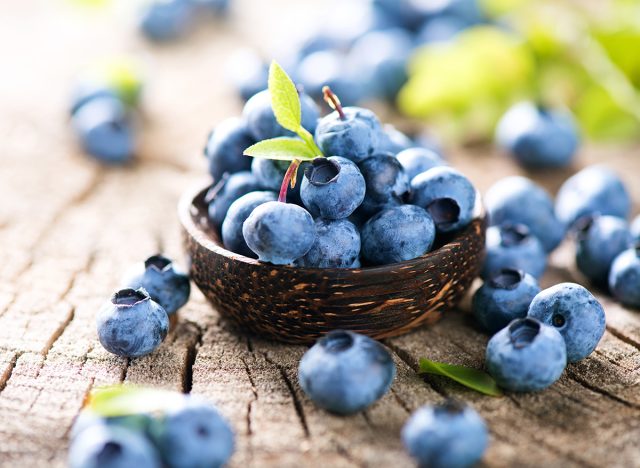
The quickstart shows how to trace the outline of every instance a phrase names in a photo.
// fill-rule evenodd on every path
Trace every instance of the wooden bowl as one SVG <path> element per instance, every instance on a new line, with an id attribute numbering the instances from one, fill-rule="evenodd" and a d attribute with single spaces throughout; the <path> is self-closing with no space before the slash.
<path id="1" fill-rule="evenodd" d="M 464 295 L 473 280 L 479 273 L 484 255 L 486 216 L 479 196 L 474 220 L 463 230 L 445 238 L 436 239 L 436 249 L 418 258 L 396 264 L 356 269 L 321 269 L 274 265 L 236 254 L 224 248 L 217 233 L 207 222 L 207 207 L 204 201 L 207 188 L 200 188 L 184 194 L 179 206 L 179 214 L 183 230 L 184 244 L 190 260 L 191 278 L 214 307 L 225 317 L 260 336 L 290 343 L 311 343 L 325 333 L 335 329 L 347 329 L 379 339 L 403 334 L 420 325 L 437 321 L 444 310 L 454 307 Z"/>

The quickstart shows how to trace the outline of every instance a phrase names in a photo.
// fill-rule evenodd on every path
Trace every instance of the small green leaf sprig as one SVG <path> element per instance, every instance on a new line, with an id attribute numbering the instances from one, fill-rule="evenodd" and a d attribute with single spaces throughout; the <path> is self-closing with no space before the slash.
<path id="1" fill-rule="evenodd" d="M 277 160 L 292 161 L 285 174 L 280 191 L 279 201 L 284 202 L 286 197 L 287 186 L 295 187 L 297 170 L 302 161 L 325 156 L 316 144 L 311 133 L 302 126 L 301 119 L 301 106 L 298 92 L 292 80 L 277 62 L 273 61 L 269 69 L 268 86 L 271 98 L 271 104 L 276 120 L 282 127 L 295 133 L 299 137 L 281 137 L 263 140 L 247 148 L 243 153 L 247 156 Z"/>
<path id="2" fill-rule="evenodd" d="M 422 358 L 419 361 L 419 374 L 430 374 L 442 376 L 449 378 L 467 387 L 486 395 L 497 397 L 503 394 L 493 378 L 489 374 L 477 369 L 459 365 L 455 365 L 437 362 Z"/>

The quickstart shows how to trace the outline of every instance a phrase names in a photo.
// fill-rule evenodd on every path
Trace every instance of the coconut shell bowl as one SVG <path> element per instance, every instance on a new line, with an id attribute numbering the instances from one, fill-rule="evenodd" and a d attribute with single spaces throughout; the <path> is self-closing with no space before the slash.
<path id="1" fill-rule="evenodd" d="M 352 269 L 321 269 L 274 265 L 234 253 L 224 248 L 219 235 L 207 222 L 207 206 L 204 199 L 208 186 L 185 193 L 180 203 L 179 212 L 186 251 L 190 260 L 191 278 L 219 313 L 241 327 L 262 337 L 290 343 L 309 344 L 333 329 L 347 329 L 379 339 L 401 335 L 419 326 L 436 322 L 444 311 L 453 307 L 459 302 L 480 270 L 484 256 L 485 233 L 487 221 L 479 195 L 473 221 L 464 229 L 446 237 L 437 238 L 433 250 L 418 258 L 390 265 Z"/>

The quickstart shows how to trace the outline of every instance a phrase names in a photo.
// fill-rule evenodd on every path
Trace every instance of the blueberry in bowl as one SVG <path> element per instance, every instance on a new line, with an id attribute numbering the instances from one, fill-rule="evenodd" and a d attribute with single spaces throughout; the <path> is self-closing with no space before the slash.
<path id="1" fill-rule="evenodd" d="M 465 228 L 454 232 L 437 234 L 431 251 L 412 259 L 384 265 L 353 268 L 321 268 L 298 265 L 276 265 L 230 251 L 224 247 L 220 234 L 208 221 L 208 187 L 198 187 L 183 196 L 179 208 L 184 244 L 191 267 L 190 276 L 194 283 L 221 314 L 243 328 L 261 336 L 291 343 L 312 343 L 331 330 L 346 329 L 379 339 L 404 334 L 416 327 L 437 321 L 443 312 L 457 304 L 481 269 L 484 257 L 486 217 L 478 195 L 473 218 Z"/>

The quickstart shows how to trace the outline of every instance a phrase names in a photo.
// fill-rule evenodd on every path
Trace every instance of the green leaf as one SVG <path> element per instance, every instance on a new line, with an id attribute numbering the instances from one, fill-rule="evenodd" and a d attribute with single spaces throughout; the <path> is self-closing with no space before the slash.
<path id="1" fill-rule="evenodd" d="M 244 155 L 249 156 L 267 159 L 291 161 L 295 159 L 305 160 L 312 159 L 322 154 L 315 151 L 304 141 L 297 138 L 285 137 L 281 137 L 261 141 L 244 150 Z"/>
<path id="2" fill-rule="evenodd" d="M 419 373 L 432 374 L 447 377 L 467 387 L 487 395 L 494 396 L 501 396 L 502 392 L 492 377 L 483 371 L 459 365 L 454 365 L 432 361 L 424 358 L 419 359 Z"/>
<path id="3" fill-rule="evenodd" d="M 115 417 L 136 414 L 145 414 L 163 411 L 170 407 L 178 405 L 183 400 L 184 396 L 180 393 L 164 390 L 144 388 L 128 385 L 119 385 L 117 386 L 104 387 L 94 390 L 91 394 L 87 405 L 87 409 L 103 417 Z"/>
<path id="4" fill-rule="evenodd" d="M 296 88 L 293 82 L 287 74 L 276 61 L 273 61 L 270 67 L 268 81 L 268 87 L 271 97 L 272 108 L 274 112 L 277 122 L 283 127 L 298 134 L 301 127 L 301 108 L 299 96 Z"/>
<path id="5" fill-rule="evenodd" d="M 322 150 L 316 145 L 313 135 L 306 130 L 306 129 L 301 126 L 297 133 L 300 138 L 306 143 L 310 150 L 318 156 L 323 156 Z"/>

